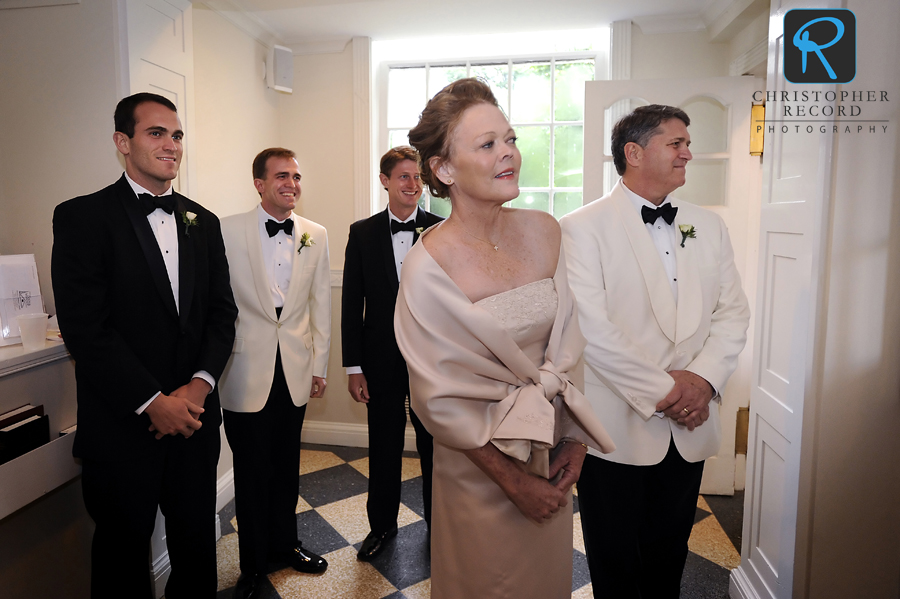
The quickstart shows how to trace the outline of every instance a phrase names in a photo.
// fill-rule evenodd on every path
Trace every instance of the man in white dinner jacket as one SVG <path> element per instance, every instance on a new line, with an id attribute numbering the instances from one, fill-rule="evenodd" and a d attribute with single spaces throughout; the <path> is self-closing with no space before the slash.
<path id="1" fill-rule="evenodd" d="M 579 320 L 588 344 L 584 352 L 586 395 L 617 446 L 615 453 L 587 455 L 578 485 L 580 513 L 595 597 L 622 599 L 678 598 L 705 459 L 717 454 L 721 439 L 718 411 L 719 396 L 745 344 L 750 310 L 735 267 L 731 243 L 723 220 L 715 213 L 672 198 L 669 194 L 684 184 L 686 163 L 691 159 L 688 115 L 676 107 L 654 105 L 638 108 L 615 124 L 612 136 L 613 158 L 621 179 L 610 193 L 563 218 L 561 223 L 570 284 L 578 302 Z"/>
<path id="2" fill-rule="evenodd" d="M 266 575 L 273 563 L 286 564 L 301 572 L 318 573 L 326 570 L 327 561 L 303 547 L 297 536 L 296 507 L 298 498 L 301 431 L 308 398 L 323 396 L 330 343 L 331 316 L 330 271 L 327 235 L 324 227 L 292 213 L 301 192 L 301 176 L 294 152 L 280 147 L 263 150 L 253 161 L 254 184 L 262 200 L 252 211 L 222 219 L 223 236 L 239 312 L 233 354 L 223 376 L 221 391 L 225 432 L 234 455 L 235 495 L 241 574 L 233 596 L 250 599 L 263 595 Z"/>

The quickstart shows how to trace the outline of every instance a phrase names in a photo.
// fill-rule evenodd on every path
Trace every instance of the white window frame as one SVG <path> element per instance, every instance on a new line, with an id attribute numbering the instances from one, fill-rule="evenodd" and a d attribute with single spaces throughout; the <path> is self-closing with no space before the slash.
<path id="1" fill-rule="evenodd" d="M 387 125 L 388 80 L 390 69 L 426 67 L 426 97 L 427 93 L 428 70 L 432 67 L 459 66 L 465 64 L 467 77 L 473 66 L 506 62 L 509 70 L 509 79 L 512 83 L 512 66 L 519 63 L 536 62 L 550 63 L 553 74 L 557 62 L 592 59 L 594 63 L 594 80 L 609 79 L 609 49 L 595 49 L 588 51 L 564 52 L 544 52 L 496 55 L 483 55 L 416 59 L 412 57 L 404 60 L 385 60 L 373 65 L 374 69 L 373 115 L 375 127 L 373 161 L 374 173 L 378 174 L 380 157 L 389 149 L 390 130 Z M 578 191 L 580 188 L 554 187 L 553 180 L 554 139 L 551 134 L 550 155 L 550 186 L 545 188 L 522 187 L 521 192 L 545 192 L 550 194 L 549 213 L 553 213 L 553 192 Z M 528 125 L 550 126 L 552 134 L 555 126 L 584 125 L 584 121 L 555 121 L 555 99 L 554 95 L 555 77 L 551 77 L 551 118 L 550 122 L 516 123 L 523 126 Z M 387 194 L 377 183 L 377 177 L 373 177 L 372 214 L 382 210 L 387 202 Z M 507 105 L 511 106 L 511 97 L 507 97 Z M 512 90 L 511 84 L 507 93 L 511 96 Z M 427 102 L 427 96 L 422 103 Z"/>

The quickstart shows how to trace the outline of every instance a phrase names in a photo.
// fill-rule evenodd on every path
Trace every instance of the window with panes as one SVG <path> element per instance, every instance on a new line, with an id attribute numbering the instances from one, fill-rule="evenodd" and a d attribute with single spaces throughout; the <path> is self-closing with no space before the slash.
<path id="1" fill-rule="evenodd" d="M 520 195 L 508 204 L 513 207 L 543 210 L 559 218 L 581 206 L 583 202 L 583 150 L 584 82 L 595 78 L 595 55 L 569 53 L 538 58 L 479 61 L 439 62 L 389 66 L 387 86 L 387 148 L 408 144 L 408 132 L 415 124 L 428 99 L 452 81 L 466 77 L 479 77 L 488 83 L 516 133 L 523 161 L 519 182 Z M 450 213 L 449 200 L 431 197 L 426 190 L 419 202 L 424 208 L 445 217 Z"/>

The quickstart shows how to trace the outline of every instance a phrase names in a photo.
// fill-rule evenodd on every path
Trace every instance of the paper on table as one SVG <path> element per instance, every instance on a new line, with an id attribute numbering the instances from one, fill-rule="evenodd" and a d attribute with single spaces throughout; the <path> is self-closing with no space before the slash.
<path id="1" fill-rule="evenodd" d="M 0 345 L 19 342 L 19 329 L 16 317 L 25 314 L 39 313 L 43 312 L 43 305 L 34 255 L 13 255 L 11 256 L 0 256 Z"/>

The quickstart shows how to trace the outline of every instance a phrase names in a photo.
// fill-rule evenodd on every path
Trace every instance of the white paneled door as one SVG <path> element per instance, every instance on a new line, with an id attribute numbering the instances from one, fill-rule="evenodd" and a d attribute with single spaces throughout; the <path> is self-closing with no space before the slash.
<path id="1" fill-rule="evenodd" d="M 759 198 L 759 159 L 749 155 L 750 113 L 754 91 L 763 89 L 763 81 L 752 77 L 721 77 L 702 79 L 594 81 L 586 83 L 584 158 L 584 198 L 589 201 L 599 198 L 614 185 L 618 178 L 613 166 L 610 145 L 611 128 L 616 120 L 638 105 L 665 104 L 681 107 L 690 117 L 691 150 L 694 157 L 687 167 L 687 183 L 673 194 L 679 199 L 701 205 L 719 214 L 727 224 L 734 248 L 736 264 L 754 314 Z M 735 488 L 735 430 L 738 407 L 747 407 L 750 397 L 750 349 L 741 355 L 737 369 L 722 392 L 723 400 L 720 412 L 723 438 L 719 454 L 707 460 L 701 489 L 703 493 L 732 495 Z"/>
<path id="2" fill-rule="evenodd" d="M 124 10 L 127 46 L 123 60 L 129 88 L 126 95 L 141 92 L 152 92 L 166 97 L 176 105 L 185 133 L 185 151 L 179 176 L 173 183 L 175 190 L 190 197 L 193 167 L 190 132 L 193 124 L 193 59 L 192 8 L 189 0 L 120 0 L 119 10 Z"/>
<path id="3" fill-rule="evenodd" d="M 781 92 L 812 92 L 835 90 L 834 86 L 789 84 L 783 76 L 783 52 L 786 41 L 783 35 L 783 15 L 794 8 L 838 8 L 834 0 L 814 2 L 772 0 L 770 8 L 767 83 L 772 100 L 766 104 L 766 129 L 760 221 L 757 308 L 753 354 L 747 474 L 741 566 L 731 574 L 731 597 L 741 598 L 789 599 L 797 585 L 795 574 L 804 570 L 795 566 L 803 540 L 796 532 L 804 527 L 798 521 L 798 505 L 804 501 L 801 443 L 806 422 L 814 413 L 816 348 L 823 310 L 822 306 L 833 138 L 831 131 L 799 136 L 778 117 L 782 113 Z"/>

